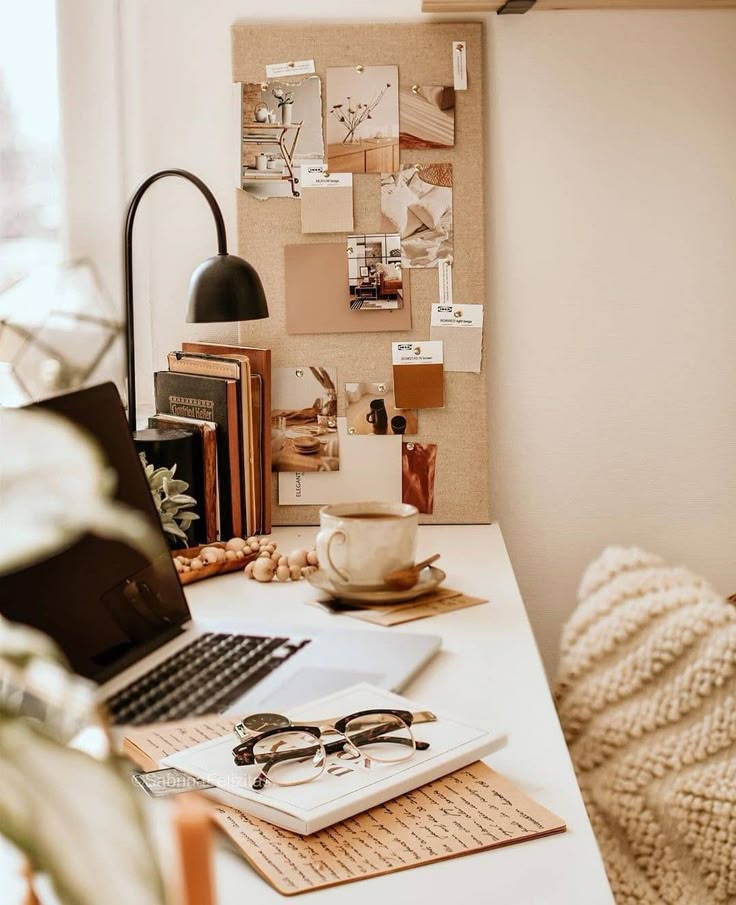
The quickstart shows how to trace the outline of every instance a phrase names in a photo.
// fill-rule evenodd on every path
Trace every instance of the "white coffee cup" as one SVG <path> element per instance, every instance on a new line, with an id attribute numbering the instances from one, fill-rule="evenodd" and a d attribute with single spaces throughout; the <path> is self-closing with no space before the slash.
<path id="1" fill-rule="evenodd" d="M 317 536 L 316 545 L 320 566 L 335 587 L 346 586 L 359 589 L 378 589 L 384 587 L 384 578 L 390 572 L 412 566 L 415 562 L 417 539 L 418 511 L 413 505 L 385 502 L 358 502 L 324 506 L 320 511 L 320 531 Z"/>

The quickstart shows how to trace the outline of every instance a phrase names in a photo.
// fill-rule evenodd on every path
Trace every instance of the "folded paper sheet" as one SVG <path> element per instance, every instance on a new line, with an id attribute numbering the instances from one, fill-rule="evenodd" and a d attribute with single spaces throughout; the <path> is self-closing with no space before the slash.
<path id="1" fill-rule="evenodd" d="M 443 349 L 441 342 L 421 341 L 392 343 L 394 393 L 396 406 L 400 408 L 440 408 L 444 406 L 444 382 Z"/>
<path id="2" fill-rule="evenodd" d="M 279 505 L 320 505 L 331 503 L 349 502 L 359 499 L 400 502 L 402 495 L 401 439 L 399 435 L 379 436 L 349 436 L 346 418 L 340 416 L 337 420 L 340 449 L 340 470 L 335 472 L 318 472 L 308 473 L 280 472 L 278 479 Z"/>
<path id="3" fill-rule="evenodd" d="M 441 305 L 432 304 L 430 339 L 443 342 L 444 360 L 445 371 L 479 373 L 481 369 L 483 328 L 483 306 L 479 304 L 463 305 Z"/>
<path id="4" fill-rule="evenodd" d="M 337 244 L 308 243 L 285 246 L 286 331 L 290 334 L 318 334 L 407 331 L 412 328 L 408 273 L 403 271 L 403 307 L 398 310 L 351 310 L 346 246 L 344 242 Z"/>

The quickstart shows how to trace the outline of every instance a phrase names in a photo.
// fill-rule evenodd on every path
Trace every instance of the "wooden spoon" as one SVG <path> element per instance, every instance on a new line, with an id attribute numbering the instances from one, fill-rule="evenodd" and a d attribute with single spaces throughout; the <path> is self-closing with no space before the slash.
<path id="1" fill-rule="evenodd" d="M 399 570 L 392 572 L 385 576 L 384 581 L 387 586 L 394 590 L 408 590 L 416 585 L 419 579 L 420 574 L 423 569 L 440 558 L 440 554 L 435 554 L 409 568 Z"/>

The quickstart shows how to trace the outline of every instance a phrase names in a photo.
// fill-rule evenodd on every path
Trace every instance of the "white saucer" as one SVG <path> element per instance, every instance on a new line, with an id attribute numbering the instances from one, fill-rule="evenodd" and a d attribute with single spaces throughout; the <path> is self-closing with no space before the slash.
<path id="1" fill-rule="evenodd" d="M 400 591 L 388 589 L 368 590 L 334 585 L 324 571 L 318 570 L 306 577 L 310 584 L 334 598 L 366 605 L 382 605 L 407 602 L 436 589 L 446 578 L 446 572 L 434 566 L 429 566 L 421 571 L 418 583 L 408 590 Z"/>

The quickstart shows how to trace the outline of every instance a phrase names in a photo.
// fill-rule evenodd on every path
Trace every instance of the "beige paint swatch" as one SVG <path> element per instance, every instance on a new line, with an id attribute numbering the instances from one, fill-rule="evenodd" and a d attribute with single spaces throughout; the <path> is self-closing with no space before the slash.
<path id="1" fill-rule="evenodd" d="M 431 341 L 443 341 L 444 369 L 449 372 L 464 372 L 477 373 L 481 372 L 483 331 L 483 306 L 479 304 L 461 305 L 432 304 L 430 335 Z"/>
<path id="2" fill-rule="evenodd" d="M 348 233 L 354 229 L 353 207 L 353 186 L 306 187 L 301 188 L 301 221 L 303 233 Z"/>
<path id="3" fill-rule="evenodd" d="M 411 330 L 411 311 L 409 281 L 404 279 L 404 307 L 397 310 L 383 310 L 369 311 L 351 310 L 348 277 L 348 262 L 345 244 L 323 244 L 305 243 L 285 246 L 286 302 L 286 332 L 290 334 L 360 333 L 406 331 Z"/>

